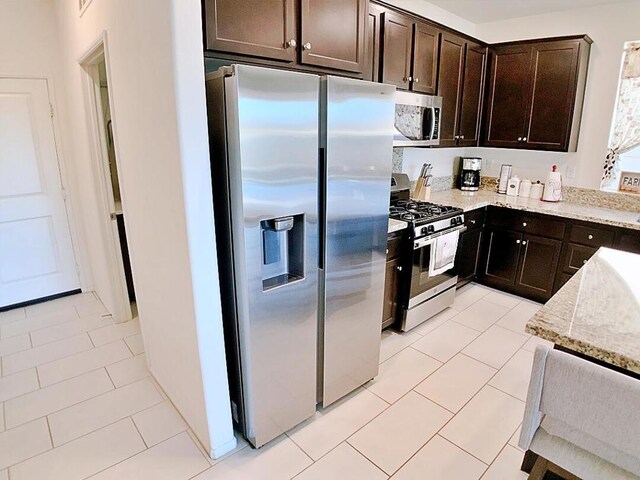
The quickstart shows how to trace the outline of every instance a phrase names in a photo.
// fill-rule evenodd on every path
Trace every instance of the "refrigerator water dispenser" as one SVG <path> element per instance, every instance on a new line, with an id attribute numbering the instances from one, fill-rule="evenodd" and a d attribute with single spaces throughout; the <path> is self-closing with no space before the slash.
<path id="1" fill-rule="evenodd" d="M 262 245 L 262 283 L 264 291 L 296 281 L 304 278 L 304 214 L 274 218 L 261 221 Z"/>

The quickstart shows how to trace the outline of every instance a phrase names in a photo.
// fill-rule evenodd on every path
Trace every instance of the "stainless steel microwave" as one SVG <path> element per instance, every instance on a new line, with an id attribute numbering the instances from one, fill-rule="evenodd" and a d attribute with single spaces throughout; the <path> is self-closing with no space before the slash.
<path id="1" fill-rule="evenodd" d="M 440 123 L 442 107 L 442 97 L 418 94 L 410 92 L 396 91 L 395 96 L 395 111 L 394 146 L 405 147 L 417 147 L 438 145 L 440 138 Z"/>

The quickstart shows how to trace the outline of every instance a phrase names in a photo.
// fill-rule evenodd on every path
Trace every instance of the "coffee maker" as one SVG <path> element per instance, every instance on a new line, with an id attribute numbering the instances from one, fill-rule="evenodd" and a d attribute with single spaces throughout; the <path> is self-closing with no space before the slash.
<path id="1" fill-rule="evenodd" d="M 464 191 L 476 191 L 480 188 L 481 175 L 480 175 L 482 159 L 478 157 L 461 157 L 460 182 L 460 189 Z"/>

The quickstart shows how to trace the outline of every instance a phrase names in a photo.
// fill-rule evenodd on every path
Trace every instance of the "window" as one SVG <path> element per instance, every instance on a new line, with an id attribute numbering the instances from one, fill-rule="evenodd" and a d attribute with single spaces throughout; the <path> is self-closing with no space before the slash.
<path id="1" fill-rule="evenodd" d="M 623 184 L 635 183 L 634 177 L 637 173 L 640 179 L 640 41 L 625 43 L 617 97 L 609 143 L 609 151 L 605 164 L 601 188 L 605 190 L 616 191 L 620 189 L 623 172 L 631 175 L 624 176 Z"/>

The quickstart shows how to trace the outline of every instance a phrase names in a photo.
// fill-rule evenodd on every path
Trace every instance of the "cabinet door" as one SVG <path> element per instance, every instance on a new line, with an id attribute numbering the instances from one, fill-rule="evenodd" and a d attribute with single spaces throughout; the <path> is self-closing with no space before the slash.
<path id="1" fill-rule="evenodd" d="M 619 233 L 615 248 L 626 251 L 634 253 L 640 253 L 640 232 L 636 232 L 631 230 L 623 230 Z"/>
<path id="2" fill-rule="evenodd" d="M 438 55 L 440 35 L 440 31 L 436 28 L 430 25 L 418 22 L 414 24 L 414 42 L 411 81 L 411 89 L 417 92 L 434 95 L 436 91 L 436 86 L 438 67 Z"/>
<path id="3" fill-rule="evenodd" d="M 384 12 L 383 41 L 383 51 L 382 82 L 394 85 L 401 89 L 409 90 L 409 81 L 411 62 L 412 32 L 413 22 L 406 17 L 389 12 Z"/>
<path id="4" fill-rule="evenodd" d="M 496 47 L 492 54 L 491 67 L 491 75 L 486 123 L 486 134 L 482 146 L 503 147 L 521 147 L 524 134 L 530 88 L 531 52 L 531 45 L 517 45 L 519 46 Z"/>
<path id="5" fill-rule="evenodd" d="M 463 146 L 477 146 L 479 142 L 480 128 L 482 113 L 485 79 L 487 52 L 487 48 L 473 43 L 468 42 L 465 54 L 464 78 L 463 82 L 461 108 L 459 118 L 458 145 Z"/>
<path id="6" fill-rule="evenodd" d="M 477 229 L 469 230 L 460 235 L 456 263 L 456 271 L 458 275 L 458 287 L 459 287 L 474 280 L 476 276 L 478 263 L 480 254 L 480 250 L 482 235 L 482 229 L 478 228 Z"/>
<path id="7" fill-rule="evenodd" d="M 263 0 L 204 0 L 204 7 L 206 38 L 206 49 L 215 51 L 236 53 L 291 62 L 296 61 L 296 48 L 289 45 L 288 41 L 296 39 L 296 28 L 294 4 L 294 0 L 271 0 L 267 3 Z"/>
<path id="8" fill-rule="evenodd" d="M 364 50 L 368 0 L 341 0 L 337 2 L 333 0 L 301 0 L 301 35 L 300 39 L 301 63 L 310 65 L 355 72 L 362 72 L 364 65 Z"/>
<path id="9" fill-rule="evenodd" d="M 552 296 L 554 283 L 558 266 L 562 245 L 561 241 L 536 236 L 524 235 L 522 242 L 522 256 L 515 285 L 515 292 L 521 295 L 543 301 L 547 300 Z"/>
<path id="10" fill-rule="evenodd" d="M 578 41 L 559 41 L 533 45 L 532 69 L 533 75 L 532 93 L 528 116 L 528 121 L 525 137 L 526 148 L 531 148 L 541 150 L 567 150 L 571 127 L 575 98 L 578 55 L 580 46 Z"/>
<path id="11" fill-rule="evenodd" d="M 486 232 L 485 245 L 483 253 L 484 265 L 481 274 L 484 283 L 490 286 L 509 289 L 513 287 L 517 276 L 520 249 L 522 238 L 522 234 L 510 231 L 490 228 Z"/>
<path id="12" fill-rule="evenodd" d="M 455 146 L 457 142 L 459 123 L 459 116 L 462 94 L 465 42 L 462 38 L 443 32 L 440 50 L 440 62 L 438 78 L 438 95 L 442 97 L 442 112 L 440 126 L 440 146 Z"/>
<path id="13" fill-rule="evenodd" d="M 386 267 L 383 310 L 382 328 L 386 328 L 394 323 L 397 309 L 398 287 L 399 283 L 398 281 L 399 275 L 400 259 L 397 258 L 386 262 Z"/>
<path id="14" fill-rule="evenodd" d="M 380 81 L 379 72 L 379 68 L 381 48 L 380 49 L 381 34 L 382 8 L 374 4 L 370 4 L 367 18 L 368 20 L 365 42 L 365 48 L 364 69 L 363 74 L 365 80 L 376 82 Z"/>

